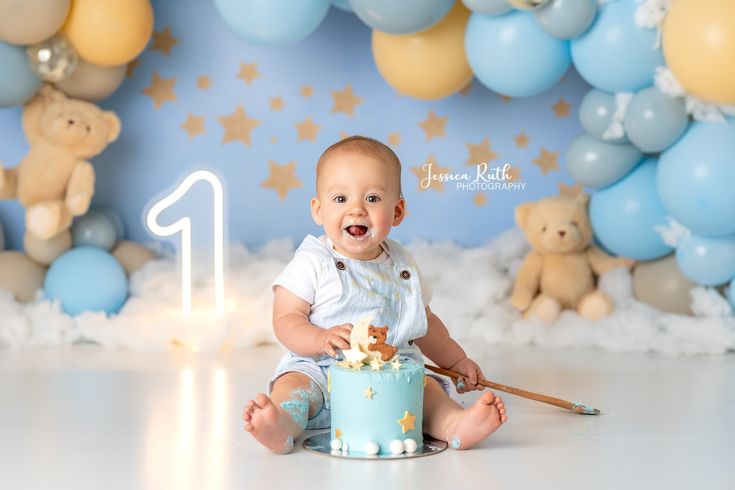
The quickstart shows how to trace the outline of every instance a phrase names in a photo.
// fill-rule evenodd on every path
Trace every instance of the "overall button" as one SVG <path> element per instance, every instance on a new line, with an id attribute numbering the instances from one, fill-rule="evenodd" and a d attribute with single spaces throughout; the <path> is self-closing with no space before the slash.
<path id="1" fill-rule="evenodd" d="M 414 341 L 413 340 L 409 340 L 408 343 L 408 345 L 413 345 Z"/>
<path id="2" fill-rule="evenodd" d="M 346 268 L 345 264 L 341 261 L 337 261 L 336 263 L 336 267 L 340 270 L 345 270 Z"/>
<path id="3" fill-rule="evenodd" d="M 402 279 L 407 280 L 411 278 L 411 273 L 407 270 L 403 270 L 402 272 L 401 270 L 400 276 Z"/>

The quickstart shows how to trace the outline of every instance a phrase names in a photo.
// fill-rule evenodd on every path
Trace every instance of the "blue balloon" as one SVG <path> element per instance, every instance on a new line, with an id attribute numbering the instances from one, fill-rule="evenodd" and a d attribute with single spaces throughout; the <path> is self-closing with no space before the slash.
<path id="1" fill-rule="evenodd" d="M 215 0 L 215 5 L 224 21 L 234 32 L 248 41 L 256 44 L 276 46 L 294 43 L 301 40 L 316 29 L 325 17 L 331 4 L 329 0 Z"/>
<path id="2" fill-rule="evenodd" d="M 352 8 L 349 3 L 349 0 L 331 0 L 332 5 L 337 8 L 344 11 L 352 13 L 353 12 L 354 12 Z"/>
<path id="3" fill-rule="evenodd" d="M 585 80 L 595 87 L 608 92 L 634 92 L 652 84 L 656 66 L 665 65 L 662 49 L 656 48 L 657 36 L 656 29 L 640 28 L 635 23 L 635 11 L 638 7 L 636 0 L 618 0 L 603 6 L 600 10 L 594 23 L 583 35 L 571 41 L 571 52 L 576 69 Z"/>
<path id="4" fill-rule="evenodd" d="M 621 143 L 628 142 L 628 141 L 621 126 L 621 131 L 622 135 L 618 137 L 613 137 L 609 135 L 605 135 L 612 123 L 614 114 L 617 106 L 614 95 L 596 89 L 592 89 L 583 97 L 579 110 L 579 119 L 581 124 L 585 131 L 600 140 L 612 143 Z"/>
<path id="5" fill-rule="evenodd" d="M 583 33 L 590 27 L 594 20 L 597 12 L 598 4 L 598 0 L 553 0 L 534 12 L 539 23 L 544 30 L 555 37 L 562 39 L 569 39 L 577 37 Z"/>
<path id="6" fill-rule="evenodd" d="M 735 277 L 735 235 L 724 237 L 702 237 L 695 235 L 689 235 L 683 239 L 677 248 L 676 253 L 677 262 L 683 274 L 691 280 L 701 285 L 708 286 L 715 286 L 727 283 Z"/>
<path id="7" fill-rule="evenodd" d="M 42 82 L 32 70 L 25 53 L 24 47 L 8 44 L 0 41 L 0 107 L 9 107 L 24 104 L 40 89 Z"/>
<path id="8" fill-rule="evenodd" d="M 455 0 L 349 0 L 351 6 L 356 15 L 366 24 L 373 29 L 383 32 L 395 34 L 406 34 L 425 30 L 442 20 L 450 12 Z"/>
<path id="9" fill-rule="evenodd" d="M 591 222 L 596 236 L 604 248 L 615 254 L 639 260 L 652 260 L 668 254 L 672 251 L 672 247 L 666 245 L 654 227 L 667 225 L 665 218 L 666 212 L 658 197 L 655 187 L 656 171 L 656 159 L 650 158 L 645 160 L 624 178 L 614 184 L 595 193 L 591 197 L 589 209 Z"/>
<path id="10" fill-rule="evenodd" d="M 735 121 L 731 120 L 723 124 L 694 122 L 680 139 L 661 155 L 657 179 L 658 192 L 664 205 L 671 216 L 698 235 L 703 236 L 725 236 L 735 233 L 735 193 L 732 186 L 735 181 Z"/>
<path id="11" fill-rule="evenodd" d="M 492 15 L 501 15 L 510 12 L 514 8 L 504 0 L 462 0 L 462 3 L 471 11 L 483 14 Z"/>
<path id="12" fill-rule="evenodd" d="M 489 88 L 502 94 L 514 97 L 527 97 L 542 93 L 557 83 L 567 70 L 571 63 L 568 42 L 553 37 L 540 28 L 532 13 L 516 11 L 502 16 L 491 16 L 473 13 L 470 18 L 465 35 L 465 49 L 470 66 L 479 80 Z"/>
<path id="13" fill-rule="evenodd" d="M 654 87 L 649 87 L 638 92 L 631 101 L 626 110 L 624 121 L 625 132 L 630 141 L 643 151 L 649 153 L 659 152 L 667 148 L 675 142 L 685 131 L 689 120 L 683 99 L 671 97 L 664 94 Z"/>
<path id="14" fill-rule="evenodd" d="M 566 157 L 568 170 L 573 179 L 587 187 L 597 188 L 609 185 L 617 181 L 626 175 L 641 159 L 643 155 L 635 146 L 628 144 L 617 144 L 604 142 L 584 132 L 576 138 L 569 146 Z"/>
<path id="15" fill-rule="evenodd" d="M 75 247 L 89 246 L 101 248 L 105 250 L 111 250 L 115 245 L 120 237 L 118 236 L 116 223 L 108 214 L 102 211 L 91 209 L 87 214 L 76 219 L 72 225 L 71 230 Z"/>
<path id="16" fill-rule="evenodd" d="M 51 300 L 60 300 L 63 311 L 70 315 L 74 316 L 85 311 L 102 311 L 108 314 L 117 313 L 125 302 L 128 292 L 128 283 L 124 269 L 110 253 L 95 247 L 74 248 L 58 257 L 51 265 L 47 273 L 44 284 L 44 296 Z"/>

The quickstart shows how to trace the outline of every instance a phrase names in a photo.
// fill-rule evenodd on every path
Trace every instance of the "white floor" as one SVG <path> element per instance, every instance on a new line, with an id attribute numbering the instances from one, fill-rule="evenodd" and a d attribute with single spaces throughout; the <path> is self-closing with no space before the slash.
<path id="1" fill-rule="evenodd" d="M 604 412 L 599 416 L 584 416 L 506 395 L 510 421 L 476 449 L 402 461 L 345 461 L 306 452 L 299 445 L 293 455 L 275 456 L 264 450 L 241 429 L 240 413 L 243 403 L 263 387 L 280 354 L 275 346 L 213 355 L 173 351 L 163 354 L 108 350 L 93 345 L 66 349 L 0 351 L 0 489 L 247 489 L 262 485 L 273 488 L 385 489 L 389 488 L 548 489 L 735 489 L 735 356 L 683 358 L 620 354 L 599 351 L 543 350 L 528 347 L 497 350 L 481 363 L 489 379 L 566 399 L 589 403 Z M 470 404 L 476 395 L 460 398 Z"/>

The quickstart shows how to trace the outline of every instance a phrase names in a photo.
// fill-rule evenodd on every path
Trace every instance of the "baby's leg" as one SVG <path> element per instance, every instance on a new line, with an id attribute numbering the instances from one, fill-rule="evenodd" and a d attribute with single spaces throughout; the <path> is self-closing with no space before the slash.
<path id="1" fill-rule="evenodd" d="M 294 440 L 304 431 L 308 419 L 318 413 L 323 403 L 323 396 L 317 384 L 307 376 L 301 373 L 293 372 L 287 372 L 278 378 L 274 383 L 270 398 L 263 393 L 259 393 L 254 400 L 250 400 L 244 409 L 243 418 L 245 422 L 245 430 L 253 435 L 259 442 L 272 451 L 281 454 L 292 452 Z"/>
<path id="2" fill-rule="evenodd" d="M 469 409 L 464 409 L 447 395 L 436 380 L 429 376 L 424 393 L 424 431 L 437 439 L 447 441 L 453 449 L 468 449 L 487 437 L 507 421 L 506 411 L 501 397 L 495 396 L 493 392 L 486 392 Z"/>

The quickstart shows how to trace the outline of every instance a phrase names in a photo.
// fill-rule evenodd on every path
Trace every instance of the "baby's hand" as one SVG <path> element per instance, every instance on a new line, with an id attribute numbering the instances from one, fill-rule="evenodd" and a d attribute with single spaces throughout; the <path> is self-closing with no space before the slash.
<path id="1" fill-rule="evenodd" d="M 478 384 L 479 381 L 484 379 L 481 369 L 474 361 L 466 357 L 465 357 L 453 365 L 449 369 L 463 374 L 466 376 L 456 379 L 455 383 L 458 393 L 463 393 L 476 390 L 484 390 L 484 386 Z"/>
<path id="2" fill-rule="evenodd" d="M 336 350 L 341 349 L 345 350 L 350 348 L 350 335 L 352 327 L 352 324 L 346 323 L 347 324 L 338 325 L 324 330 L 320 332 L 318 340 L 321 351 L 332 357 L 337 357 Z"/>

